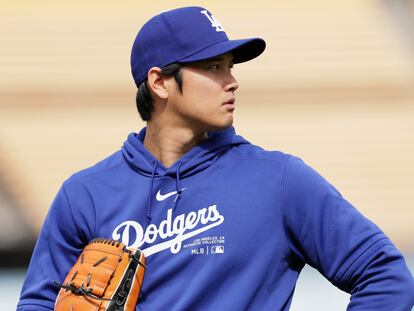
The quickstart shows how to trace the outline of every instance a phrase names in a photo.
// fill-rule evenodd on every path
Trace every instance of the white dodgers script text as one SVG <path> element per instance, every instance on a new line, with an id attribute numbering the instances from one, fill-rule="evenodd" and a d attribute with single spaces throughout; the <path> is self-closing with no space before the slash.
<path id="1" fill-rule="evenodd" d="M 173 254 L 177 254 L 181 249 L 183 241 L 199 234 L 219 225 L 224 222 L 224 217 L 219 212 L 216 205 L 212 205 L 207 208 L 203 208 L 197 211 L 193 211 L 186 214 L 177 215 L 173 220 L 172 215 L 172 209 L 168 209 L 166 219 L 162 220 L 158 226 L 154 224 L 149 224 L 145 231 L 140 223 L 130 220 L 123 222 L 114 229 L 112 236 L 113 240 L 119 240 L 129 247 L 135 248 L 139 248 L 145 243 L 151 245 L 142 250 L 147 257 L 154 254 L 169 248 Z M 135 234 L 135 240 L 131 241 L 130 233 L 132 229 Z M 152 245 L 158 238 L 162 240 L 158 244 Z"/>

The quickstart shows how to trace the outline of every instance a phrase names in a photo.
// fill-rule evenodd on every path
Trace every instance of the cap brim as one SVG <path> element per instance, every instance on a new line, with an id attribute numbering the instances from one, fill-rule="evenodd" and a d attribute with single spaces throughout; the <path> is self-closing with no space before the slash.
<path id="1" fill-rule="evenodd" d="M 240 63 L 248 61 L 260 55 L 264 50 L 266 46 L 265 41 L 260 38 L 250 38 L 252 39 L 228 40 L 219 42 L 210 46 L 191 55 L 178 60 L 177 61 L 181 63 L 185 63 L 204 60 L 212 58 L 229 52 L 233 52 L 234 63 Z"/>

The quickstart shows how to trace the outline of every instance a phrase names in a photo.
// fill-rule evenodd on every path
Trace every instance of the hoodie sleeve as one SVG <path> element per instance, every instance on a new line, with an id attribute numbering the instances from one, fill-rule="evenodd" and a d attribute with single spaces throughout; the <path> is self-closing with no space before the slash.
<path id="1" fill-rule="evenodd" d="M 317 269 L 332 283 L 339 288 L 351 294 L 348 310 L 353 311 L 384 310 L 409 311 L 414 303 L 414 281 L 402 256 L 390 240 L 377 226 L 362 215 L 348 202 L 341 195 L 338 191 L 316 172 L 297 158 L 291 156 L 287 161 L 281 187 L 281 205 L 286 232 L 293 262 L 307 263 Z"/>
<path id="2" fill-rule="evenodd" d="M 40 310 L 53 310 L 55 301 L 59 288 L 52 281 L 63 282 L 68 272 L 73 265 L 80 254 L 88 239 L 89 231 L 85 226 L 79 226 L 83 218 L 81 215 L 74 217 L 73 208 L 68 196 L 68 191 L 64 185 L 59 191 L 52 204 L 47 215 L 34 249 L 32 256 L 22 289 L 20 299 L 17 306 L 17 311 Z M 85 196 L 78 194 L 75 198 L 73 204 L 78 205 L 76 201 Z"/>

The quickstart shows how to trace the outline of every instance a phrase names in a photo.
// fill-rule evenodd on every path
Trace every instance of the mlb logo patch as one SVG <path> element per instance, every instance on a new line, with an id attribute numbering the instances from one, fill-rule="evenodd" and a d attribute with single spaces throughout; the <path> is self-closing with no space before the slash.
<path id="1" fill-rule="evenodd" d="M 224 246 L 212 246 L 211 249 L 211 254 L 220 254 L 224 253 Z"/>

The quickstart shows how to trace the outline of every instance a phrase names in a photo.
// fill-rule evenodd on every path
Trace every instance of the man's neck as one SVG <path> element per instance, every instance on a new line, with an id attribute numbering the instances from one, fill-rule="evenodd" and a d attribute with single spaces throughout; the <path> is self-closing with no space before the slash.
<path id="1" fill-rule="evenodd" d="M 207 138 L 207 133 L 195 133 L 192 129 L 186 128 L 173 128 L 165 126 L 160 127 L 156 124 L 148 121 L 146 133 L 144 140 L 144 147 L 158 160 L 166 167 L 170 167 L 187 152 L 202 141 Z"/>

